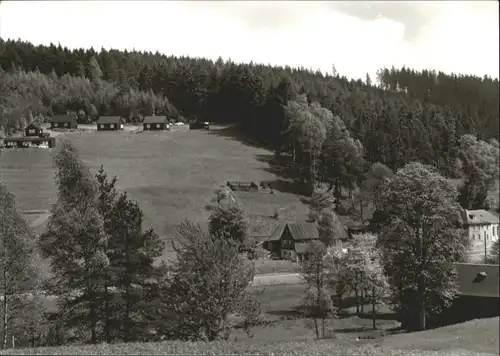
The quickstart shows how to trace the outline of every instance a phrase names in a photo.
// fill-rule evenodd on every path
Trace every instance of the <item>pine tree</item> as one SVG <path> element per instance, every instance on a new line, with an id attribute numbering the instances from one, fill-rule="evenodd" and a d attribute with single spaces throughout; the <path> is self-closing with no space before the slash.
<path id="1" fill-rule="evenodd" d="M 162 255 L 164 248 L 164 244 L 152 228 L 145 231 L 142 230 L 143 216 L 142 211 L 136 202 L 130 200 L 125 192 L 118 197 L 111 212 L 109 224 L 111 228 L 107 250 L 107 255 L 110 261 L 109 268 L 111 279 L 118 292 L 116 296 L 119 309 L 114 310 L 113 317 L 118 320 L 120 326 L 118 332 L 121 339 L 126 342 L 137 340 L 145 337 L 144 333 L 147 332 L 145 312 L 150 301 L 148 291 L 156 276 L 156 270 L 153 264 L 158 257 Z"/>
<path id="2" fill-rule="evenodd" d="M 47 230 L 40 238 L 40 246 L 45 258 L 50 258 L 53 275 L 47 286 L 51 293 L 58 296 L 59 313 L 67 332 L 78 328 L 81 332 L 75 336 L 79 341 L 94 343 L 98 343 L 100 318 L 99 313 L 99 302 L 102 296 L 104 273 L 109 262 L 105 252 L 106 240 L 102 219 L 97 208 L 97 186 L 88 169 L 79 158 L 77 151 L 69 141 L 62 141 L 60 150 L 54 158 L 58 191 L 58 198 L 48 222 Z"/>

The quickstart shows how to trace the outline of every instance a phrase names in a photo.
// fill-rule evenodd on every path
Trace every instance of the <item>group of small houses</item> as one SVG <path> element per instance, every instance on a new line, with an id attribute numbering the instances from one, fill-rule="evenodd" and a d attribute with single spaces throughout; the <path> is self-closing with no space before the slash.
<path id="1" fill-rule="evenodd" d="M 479 318 L 495 317 L 500 315 L 500 294 L 499 290 L 500 278 L 500 266 L 483 264 L 477 259 L 476 263 L 456 263 L 458 297 L 454 301 L 451 307 L 437 317 L 428 319 L 429 326 L 436 327 L 458 323 Z M 319 240 L 319 234 L 315 224 L 310 222 L 285 222 L 280 224 L 267 236 L 258 236 L 262 239 L 259 244 L 276 258 L 299 262 L 308 259 L 308 248 L 312 241 Z M 477 244 L 481 250 L 480 256 L 475 256 L 483 258 L 484 254 L 499 237 L 499 217 L 484 210 L 463 210 L 461 213 L 472 244 L 472 260 L 474 260 L 474 249 Z M 367 230 L 358 226 L 346 228 L 348 237 L 354 233 L 366 232 Z M 341 247 L 347 241 L 339 241 L 337 245 Z"/>
<path id="2" fill-rule="evenodd" d="M 35 147 L 50 148 L 55 147 L 55 138 L 51 137 L 49 133 L 44 133 L 42 128 L 39 124 L 35 123 L 30 123 L 25 129 L 21 137 L 7 137 L 3 139 L 3 145 L 7 148 L 20 148 Z"/>
<path id="3" fill-rule="evenodd" d="M 0 148 L 2 144 L 7 148 L 45 147 L 50 148 L 55 147 L 55 137 L 50 137 L 50 133 L 44 133 L 42 127 L 35 123 L 31 123 L 25 129 L 22 137 L 8 137 L 6 138 L 0 137 Z M 170 123 L 169 119 L 165 116 L 146 116 L 142 123 L 144 131 L 162 131 L 166 130 L 175 131 L 184 131 L 192 129 L 203 129 L 207 130 L 211 127 L 208 122 L 199 122 L 189 125 L 182 123 Z M 125 121 L 121 116 L 102 116 L 97 119 L 96 125 L 97 131 L 118 131 L 124 129 Z M 78 123 L 75 115 L 58 115 L 51 118 L 50 125 L 51 130 L 74 130 L 78 128 Z"/>

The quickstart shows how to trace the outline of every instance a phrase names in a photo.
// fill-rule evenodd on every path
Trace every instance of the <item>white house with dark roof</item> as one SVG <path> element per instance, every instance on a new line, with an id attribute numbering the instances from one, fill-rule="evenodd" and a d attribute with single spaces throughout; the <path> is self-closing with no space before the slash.
<path id="1" fill-rule="evenodd" d="M 467 230 L 468 236 L 471 243 L 471 251 L 470 255 L 472 260 L 482 260 L 491 247 L 494 241 L 498 240 L 499 236 L 499 217 L 496 215 L 485 210 L 479 209 L 481 210 L 463 210 L 462 212 L 465 229 Z"/>
<path id="2" fill-rule="evenodd" d="M 478 240 L 487 240 L 496 241 L 498 238 L 499 217 L 485 210 L 465 210 L 465 217 L 464 221 L 471 241 Z"/>

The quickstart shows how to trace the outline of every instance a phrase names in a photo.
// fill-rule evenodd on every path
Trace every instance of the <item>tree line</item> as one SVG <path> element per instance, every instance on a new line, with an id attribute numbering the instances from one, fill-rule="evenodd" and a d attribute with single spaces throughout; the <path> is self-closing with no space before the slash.
<path id="1" fill-rule="evenodd" d="M 157 53 L 131 51 L 82 49 L 70 50 L 60 45 L 36 46 L 26 42 L 1 40 L 0 45 L 0 67 L 12 76 L 13 86 L 18 88 L 17 93 L 23 98 L 29 93 L 42 107 L 55 113 L 67 110 L 84 110 L 87 115 L 121 115 L 131 118 L 155 112 L 182 116 L 186 119 L 238 123 L 247 136 L 278 151 L 289 151 L 288 136 L 285 132 L 289 125 L 284 107 L 299 95 L 305 95 L 309 104 L 316 102 L 341 120 L 353 138 L 362 143 L 368 161 L 382 163 L 395 170 L 414 160 L 436 166 L 442 174 L 451 176 L 455 169 L 455 159 L 459 137 L 470 133 L 481 140 L 498 139 L 498 78 L 479 77 L 428 71 L 417 72 L 411 69 L 380 69 L 377 79 L 349 80 L 335 72 L 331 75 L 305 69 L 255 64 L 236 64 L 230 61 L 168 56 Z M 47 82 L 60 82 L 51 91 L 47 89 Z"/>
<path id="2" fill-rule="evenodd" d="M 326 321 L 335 322 L 333 317 L 343 315 L 345 306 L 343 302 L 345 296 L 355 296 L 356 313 L 364 313 L 364 307 L 368 302 L 372 307 L 367 312 L 372 318 L 375 330 L 378 308 L 382 305 L 388 305 L 394 310 L 403 328 L 407 330 L 422 330 L 447 323 L 439 316 L 451 306 L 458 293 L 457 276 L 453 264 L 467 262 L 471 244 L 460 213 L 458 189 L 450 180 L 440 175 L 434 167 L 413 161 L 389 176 L 373 180 L 378 201 L 375 214 L 378 222 L 369 233 L 355 234 L 345 246 L 336 242 L 343 237 L 338 230 L 339 223 L 334 212 L 333 200 L 327 191 L 315 190 L 311 207 L 311 217 L 318 225 L 320 240 L 309 246 L 309 259 L 301 264 L 306 287 L 302 307 L 306 317 L 313 319 L 313 328 L 318 338 L 327 336 Z M 486 263 L 498 263 L 499 249 L 497 240 L 486 258 Z"/>

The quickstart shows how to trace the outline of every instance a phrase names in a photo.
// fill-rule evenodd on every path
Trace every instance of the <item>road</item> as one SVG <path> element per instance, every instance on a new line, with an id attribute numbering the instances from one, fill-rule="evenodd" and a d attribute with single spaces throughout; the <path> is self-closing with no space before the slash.
<path id="1" fill-rule="evenodd" d="M 252 283 L 252 286 L 263 286 L 283 284 L 299 284 L 303 283 L 302 276 L 298 273 L 274 273 L 272 274 L 266 274 L 256 275 Z"/>

